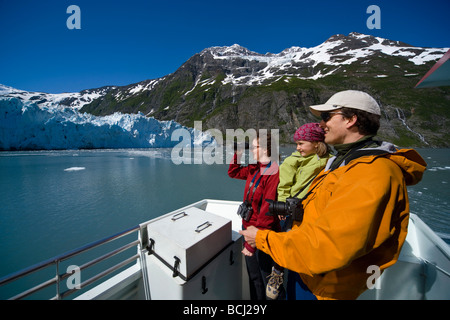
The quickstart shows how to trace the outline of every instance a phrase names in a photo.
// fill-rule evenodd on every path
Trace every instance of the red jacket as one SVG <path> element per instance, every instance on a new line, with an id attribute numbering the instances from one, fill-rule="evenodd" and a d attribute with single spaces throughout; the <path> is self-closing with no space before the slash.
<path id="1" fill-rule="evenodd" d="M 248 197 L 249 202 L 253 198 L 252 205 L 253 213 L 249 221 L 242 220 L 244 230 L 251 225 L 257 227 L 258 229 L 280 231 L 280 224 L 277 216 L 269 216 L 265 214 L 269 211 L 269 203 L 264 199 L 277 200 L 277 188 L 279 181 L 279 168 L 277 162 L 272 162 L 269 168 L 265 170 L 267 166 L 259 162 L 256 164 L 250 164 L 247 166 L 243 166 L 240 164 L 236 164 L 237 156 L 235 153 L 233 160 L 230 164 L 228 174 L 231 178 L 246 180 L 246 182 L 243 201 L 245 201 L 249 186 L 256 173 L 255 184 L 263 172 L 264 173 L 253 195 L 252 190 L 250 190 Z M 254 252 L 257 250 L 246 243 L 245 246 L 250 252 Z"/>

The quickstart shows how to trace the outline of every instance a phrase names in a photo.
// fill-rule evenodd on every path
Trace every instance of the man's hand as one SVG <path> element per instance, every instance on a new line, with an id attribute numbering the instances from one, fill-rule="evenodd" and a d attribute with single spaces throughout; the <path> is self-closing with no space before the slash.
<path id="1" fill-rule="evenodd" d="M 245 241 L 251 246 L 254 247 L 256 246 L 255 240 L 258 229 L 257 228 L 253 226 L 249 226 L 246 230 L 240 230 L 239 233 L 244 236 Z"/>

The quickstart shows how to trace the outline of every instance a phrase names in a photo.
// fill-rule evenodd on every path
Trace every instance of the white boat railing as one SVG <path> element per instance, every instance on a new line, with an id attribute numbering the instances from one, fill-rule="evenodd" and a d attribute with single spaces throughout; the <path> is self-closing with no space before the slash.
<path id="1" fill-rule="evenodd" d="M 88 279 L 82 282 L 74 288 L 61 292 L 61 284 L 63 280 L 67 279 L 73 275 L 75 271 L 65 272 L 60 274 L 59 270 L 61 263 L 90 250 L 104 245 L 123 237 L 131 234 L 140 230 L 140 225 L 134 227 L 97 241 L 88 244 L 60 255 L 54 257 L 4 277 L 0 279 L 0 288 L 25 277 L 47 268 L 55 267 L 55 276 L 31 288 L 13 296 L 8 300 L 17 300 L 25 298 L 46 288 L 53 285 L 55 286 L 56 294 L 51 300 L 60 300 L 88 286 L 98 280 L 131 263 L 140 257 L 136 249 L 133 255 L 125 258 L 113 266 L 99 272 Z M 140 242 L 137 235 L 135 240 L 95 258 L 79 266 L 79 271 L 84 270 L 110 258 L 131 248 L 136 248 Z"/>

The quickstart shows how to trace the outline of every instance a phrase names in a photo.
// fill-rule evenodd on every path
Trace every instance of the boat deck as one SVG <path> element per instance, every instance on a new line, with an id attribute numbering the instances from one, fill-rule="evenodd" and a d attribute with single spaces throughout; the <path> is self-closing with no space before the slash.
<path id="1" fill-rule="evenodd" d="M 36 285 L 28 285 L 28 289 L 21 293 L 12 295 L 12 299 L 36 298 L 36 293 L 54 287 L 50 292 L 56 292 L 56 296 L 49 296 L 50 299 L 64 299 L 72 295 L 74 299 L 85 300 L 99 299 L 130 300 L 152 299 L 149 276 L 142 271 L 149 267 L 143 263 L 149 253 L 147 225 L 171 215 L 175 215 L 189 208 L 194 207 L 231 220 L 232 238 L 235 248 L 230 249 L 239 252 L 234 254 L 235 266 L 230 272 L 236 273 L 232 276 L 241 279 L 240 290 L 230 290 L 232 300 L 249 299 L 248 280 L 244 260 L 239 250 L 242 246 L 242 237 L 238 232 L 241 228 L 241 220 L 236 214 L 239 202 L 206 199 L 179 209 L 102 240 L 87 245 L 0 279 L 0 289 L 34 273 L 43 269 L 56 268 L 56 274 L 48 280 L 41 282 Z M 386 270 L 378 279 L 373 289 L 367 290 L 358 298 L 362 300 L 368 299 L 389 300 L 401 299 L 406 300 L 420 300 L 427 299 L 450 300 L 450 247 L 438 236 L 415 214 L 411 214 L 407 237 L 397 263 Z M 80 266 L 83 271 L 113 257 L 120 259 L 96 272 L 91 278 L 82 281 L 80 286 L 63 291 L 65 286 L 74 275 L 73 271 L 60 274 L 59 269 L 64 270 L 63 265 L 71 264 Z M 216 290 L 211 290 L 205 295 L 187 292 L 172 299 L 221 299 Z M 107 247 L 107 253 L 98 254 L 87 262 L 80 262 L 80 256 L 86 252 L 94 250 L 98 247 Z M 202 271 L 191 280 L 203 285 Z M 177 278 L 178 285 L 188 288 L 182 280 Z M 161 272 L 161 276 L 172 271 L 168 269 Z M 206 272 L 210 280 L 211 271 Z M 218 254 L 217 259 L 226 259 L 222 257 Z M 39 295 L 37 299 L 46 299 Z M 118 239 L 125 239 L 121 243 Z"/>

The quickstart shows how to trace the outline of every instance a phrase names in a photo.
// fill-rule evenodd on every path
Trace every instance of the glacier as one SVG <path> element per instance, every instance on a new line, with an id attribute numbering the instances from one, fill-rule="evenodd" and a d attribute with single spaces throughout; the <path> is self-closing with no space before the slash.
<path id="1" fill-rule="evenodd" d="M 146 117 L 143 113 L 133 114 L 116 113 L 106 116 L 96 116 L 85 113 L 80 113 L 77 109 L 61 105 L 41 106 L 31 101 L 23 101 L 17 98 L 5 97 L 0 97 L 0 151 L 25 150 L 54 150 L 77 149 L 107 149 L 130 148 L 171 148 L 175 146 L 180 146 L 180 140 L 172 141 L 172 135 L 175 130 L 182 129 L 187 131 L 193 139 L 181 142 L 192 146 L 214 144 L 214 140 L 208 132 L 203 133 L 193 128 L 185 127 L 174 121 L 160 121 L 152 117 Z"/>

